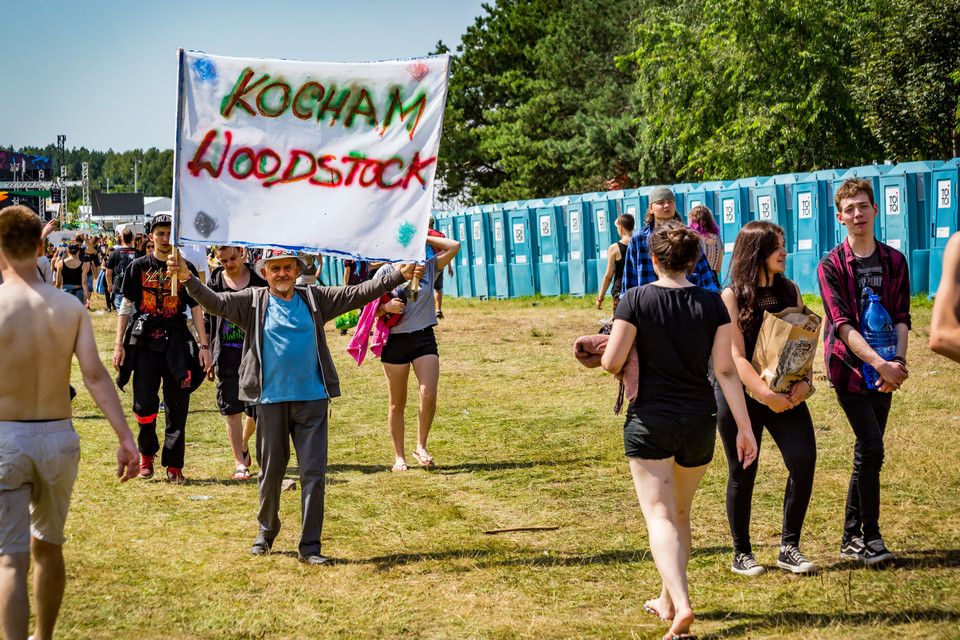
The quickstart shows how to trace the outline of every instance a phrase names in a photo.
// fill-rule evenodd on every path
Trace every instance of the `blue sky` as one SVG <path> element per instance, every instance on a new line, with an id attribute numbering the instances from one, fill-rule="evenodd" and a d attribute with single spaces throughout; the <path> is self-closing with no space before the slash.
<path id="1" fill-rule="evenodd" d="M 57 134 L 67 135 L 67 147 L 119 151 L 138 148 L 173 148 L 175 135 L 176 80 L 176 49 L 180 47 L 221 55 L 340 62 L 356 62 L 427 55 L 440 39 L 453 51 L 467 27 L 483 12 L 481 0 L 422 0 L 408 3 L 395 0 L 285 0 L 216 2 L 175 0 L 0 0 L 3 47 L 4 90 L 0 106 L 0 148 L 56 143 Z"/>

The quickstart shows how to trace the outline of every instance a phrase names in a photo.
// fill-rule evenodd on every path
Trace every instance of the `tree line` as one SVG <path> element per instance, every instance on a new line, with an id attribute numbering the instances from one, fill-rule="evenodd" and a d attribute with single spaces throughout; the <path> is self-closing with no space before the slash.
<path id="1" fill-rule="evenodd" d="M 454 52 L 439 41 L 433 53 L 450 52 L 453 57 L 438 168 L 438 203 L 451 206 L 508 201 L 685 181 L 696 182 L 854 166 L 879 161 L 949 159 L 960 154 L 960 0 L 531 0 L 496 0 L 467 28 Z M 79 179 L 81 162 L 89 162 L 91 185 L 132 192 L 134 160 L 139 159 L 139 189 L 147 195 L 171 195 L 173 150 L 92 151 L 82 148 L 66 152 L 69 177 Z M 53 157 L 59 175 L 56 147 L 18 149 L 22 152 Z"/>

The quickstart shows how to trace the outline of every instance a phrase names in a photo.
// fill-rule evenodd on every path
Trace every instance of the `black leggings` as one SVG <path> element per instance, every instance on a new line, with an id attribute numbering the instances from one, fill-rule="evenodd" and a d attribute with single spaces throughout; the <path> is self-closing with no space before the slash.
<path id="1" fill-rule="evenodd" d="M 781 544 L 799 546 L 800 534 L 811 496 L 817 455 L 814 429 L 809 411 L 805 403 L 779 414 L 745 394 L 746 405 L 759 452 L 763 428 L 767 428 L 781 452 L 789 474 L 784 495 L 783 518 Z M 716 384 L 715 393 L 718 407 L 717 428 L 726 453 L 729 473 L 726 494 L 726 511 L 736 553 L 752 553 L 749 529 L 753 492 L 760 456 L 745 470 L 738 459 L 736 446 L 737 426 L 720 388 Z"/>

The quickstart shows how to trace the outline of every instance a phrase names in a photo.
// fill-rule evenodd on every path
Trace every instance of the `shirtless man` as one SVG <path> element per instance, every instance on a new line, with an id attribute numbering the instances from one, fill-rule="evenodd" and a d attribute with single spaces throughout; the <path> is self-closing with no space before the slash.
<path id="1" fill-rule="evenodd" d="M 931 324 L 929 345 L 932 350 L 955 361 L 960 363 L 960 232 L 953 234 L 947 245 L 944 257 L 941 281 L 936 296 Z"/>
<path id="2" fill-rule="evenodd" d="M 5 640 L 24 640 L 28 635 L 29 607 L 27 579 L 31 556 L 34 562 L 35 640 L 51 639 L 65 588 L 65 571 L 62 550 L 64 525 L 80 457 L 80 438 L 72 427 L 69 385 L 72 356 L 76 353 L 86 386 L 119 438 L 117 475 L 124 481 L 138 474 L 138 454 L 112 380 L 100 360 L 89 317 L 80 301 L 41 281 L 36 265 L 42 226 L 39 217 L 24 206 L 13 206 L 0 210 L 0 269 L 5 283 L 0 287 L 0 351 L 5 357 L 0 373 L 0 448 L 5 452 L 0 465 L 0 600 L 0 630 Z"/>

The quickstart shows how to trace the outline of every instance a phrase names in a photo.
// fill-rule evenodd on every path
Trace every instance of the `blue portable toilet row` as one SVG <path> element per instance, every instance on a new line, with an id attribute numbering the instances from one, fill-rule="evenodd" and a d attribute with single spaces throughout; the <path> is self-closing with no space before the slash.
<path id="1" fill-rule="evenodd" d="M 880 214 L 874 229 L 878 238 L 909 256 L 913 292 L 934 291 L 939 283 L 943 249 L 950 236 L 958 230 L 958 183 L 960 179 L 960 158 L 947 163 L 933 162 L 857 167 L 844 171 L 828 170 L 726 181 L 672 185 L 678 210 L 685 219 L 692 208 L 702 203 L 711 209 L 720 228 L 724 252 L 722 279 L 726 281 L 737 232 L 750 220 L 766 220 L 782 226 L 786 236 L 789 276 L 797 282 L 803 292 L 818 293 L 817 266 L 823 256 L 846 237 L 846 230 L 837 219 L 833 193 L 845 179 L 856 177 L 871 180 Z M 638 228 L 643 226 L 652 186 L 634 189 L 486 205 L 448 212 L 436 212 L 438 230 L 462 243 L 453 277 L 444 278 L 444 294 L 463 297 L 508 298 L 537 294 L 583 296 L 597 292 L 606 271 L 609 246 L 617 241 L 616 220 L 623 213 L 633 214 Z"/>

